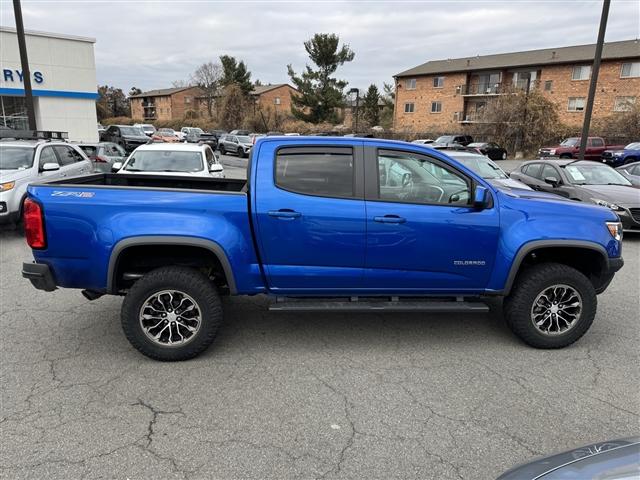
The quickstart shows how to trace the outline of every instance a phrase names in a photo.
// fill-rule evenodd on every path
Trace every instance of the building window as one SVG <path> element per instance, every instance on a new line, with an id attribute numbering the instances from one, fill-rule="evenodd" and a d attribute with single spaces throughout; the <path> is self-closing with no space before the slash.
<path id="1" fill-rule="evenodd" d="M 628 63 L 623 63 L 621 70 L 621 78 L 625 78 L 640 77 L 640 62 L 630 62 Z"/>
<path id="2" fill-rule="evenodd" d="M 436 88 L 443 88 L 444 84 L 444 78 L 443 76 L 433 77 L 433 87 Z"/>
<path id="3" fill-rule="evenodd" d="M 440 101 L 435 101 L 431 103 L 431 113 L 441 113 L 442 109 L 442 105 Z"/>
<path id="4" fill-rule="evenodd" d="M 405 103 L 404 106 L 404 112 L 407 113 L 414 113 L 415 108 L 415 104 L 413 103 Z"/>
<path id="5" fill-rule="evenodd" d="M 636 96 L 620 96 L 615 98 L 614 107 L 614 112 L 626 112 L 632 110 L 632 109 L 636 102 Z"/>
<path id="6" fill-rule="evenodd" d="M 279 97 L 275 97 L 274 100 L 274 104 L 276 105 L 280 105 L 281 103 L 281 98 Z"/>
<path id="7" fill-rule="evenodd" d="M 416 79 L 414 78 L 412 79 L 407 79 L 406 82 L 406 89 L 408 90 L 412 90 L 416 89 Z"/>
<path id="8" fill-rule="evenodd" d="M 28 129 L 28 121 L 26 105 L 26 101 L 24 97 L 0 96 L 0 125 L 19 130 L 24 130 Z"/>
<path id="9" fill-rule="evenodd" d="M 579 112 L 584 110 L 585 104 L 585 97 L 570 97 L 568 103 L 568 111 Z"/>
<path id="10" fill-rule="evenodd" d="M 590 76 L 591 72 L 591 65 L 583 65 L 581 66 L 574 66 L 572 72 L 572 80 L 588 80 Z"/>
<path id="11" fill-rule="evenodd" d="M 551 91 L 553 87 L 553 81 L 551 80 L 547 80 L 546 82 L 545 80 L 544 89 L 546 91 Z"/>

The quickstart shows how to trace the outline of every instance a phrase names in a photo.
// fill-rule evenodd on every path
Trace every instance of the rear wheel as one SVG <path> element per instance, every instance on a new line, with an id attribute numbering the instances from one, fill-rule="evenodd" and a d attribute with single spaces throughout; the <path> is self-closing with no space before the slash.
<path id="1" fill-rule="evenodd" d="M 162 267 L 148 273 L 134 284 L 127 294 L 123 303 L 121 315 L 123 331 L 132 345 L 143 354 L 154 359 L 164 361 L 178 361 L 193 358 L 209 347 L 215 337 L 222 320 L 222 310 L 219 296 L 212 282 L 200 271 L 184 267 Z"/>
<path id="2" fill-rule="evenodd" d="M 571 159 L 572 157 L 572 155 L 570 154 L 561 154 L 559 158 L 562 159 Z"/>
<path id="3" fill-rule="evenodd" d="M 554 263 L 544 263 L 527 269 L 519 275 L 511 293 L 505 300 L 504 305 L 505 319 L 511 330 L 522 340 L 529 345 L 538 348 L 561 348 L 572 344 L 585 334 L 590 327 L 595 316 L 597 304 L 595 289 L 587 277 L 575 269 L 566 265 Z"/>
<path id="4" fill-rule="evenodd" d="M 632 163 L 637 161 L 638 159 L 634 157 L 628 157 L 624 160 L 623 165 L 624 165 Z"/>

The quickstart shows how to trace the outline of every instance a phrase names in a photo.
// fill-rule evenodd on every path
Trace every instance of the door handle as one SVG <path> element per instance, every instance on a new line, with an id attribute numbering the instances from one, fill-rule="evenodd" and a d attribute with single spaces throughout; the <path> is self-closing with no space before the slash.
<path id="1" fill-rule="evenodd" d="M 301 217 L 302 213 L 294 211 L 290 209 L 281 209 L 279 210 L 274 210 L 268 211 L 268 215 L 272 217 L 288 219 L 293 219 Z"/>
<path id="2" fill-rule="evenodd" d="M 405 223 L 406 219 L 402 217 L 400 217 L 396 215 L 386 215 L 384 216 L 378 216 L 374 217 L 374 222 L 385 223 L 396 224 Z"/>

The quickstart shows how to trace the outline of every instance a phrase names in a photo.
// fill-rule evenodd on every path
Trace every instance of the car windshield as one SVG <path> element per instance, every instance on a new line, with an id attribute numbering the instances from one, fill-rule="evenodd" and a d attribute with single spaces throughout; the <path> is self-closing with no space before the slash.
<path id="1" fill-rule="evenodd" d="M 23 170 L 31 167 L 33 163 L 35 149 L 28 147 L 19 147 L 4 145 L 0 145 L 0 170 Z"/>
<path id="2" fill-rule="evenodd" d="M 441 136 L 436 139 L 435 143 L 449 143 L 453 142 L 454 136 L 450 135 L 445 135 L 447 136 Z"/>
<path id="3" fill-rule="evenodd" d="M 203 170 L 203 160 L 200 152 L 191 151 L 159 150 L 145 150 L 141 151 L 136 151 L 127 162 L 124 168 L 125 171 L 166 172 L 198 172 Z"/>
<path id="4" fill-rule="evenodd" d="M 79 145 L 79 147 L 83 150 L 86 155 L 91 157 L 92 156 L 96 155 L 97 150 L 97 146 L 93 145 Z"/>
<path id="5" fill-rule="evenodd" d="M 485 179 L 506 179 L 510 177 L 497 165 L 489 159 L 480 155 L 457 155 L 454 153 L 447 153 L 453 158 L 457 160 L 478 174 Z"/>
<path id="6" fill-rule="evenodd" d="M 640 142 L 634 142 L 625 146 L 625 149 L 632 150 L 640 150 Z"/>
<path id="7" fill-rule="evenodd" d="M 559 144 L 562 146 L 575 146 L 579 144 L 580 140 L 580 138 L 576 138 L 574 137 L 572 138 L 568 138 L 564 140 L 564 141 Z"/>
<path id="8" fill-rule="evenodd" d="M 251 138 L 248 136 L 237 136 L 238 141 L 241 143 L 251 143 Z"/>
<path id="9" fill-rule="evenodd" d="M 567 165 L 565 168 L 568 177 L 571 183 L 579 185 L 622 185 L 629 186 L 632 184 L 625 177 L 611 167 L 594 163 L 594 165 L 578 164 Z"/>
<path id="10" fill-rule="evenodd" d="M 141 136 L 145 136 L 144 132 L 140 129 L 141 128 L 131 126 L 128 126 L 124 127 L 120 127 L 121 133 L 124 135 Z"/>

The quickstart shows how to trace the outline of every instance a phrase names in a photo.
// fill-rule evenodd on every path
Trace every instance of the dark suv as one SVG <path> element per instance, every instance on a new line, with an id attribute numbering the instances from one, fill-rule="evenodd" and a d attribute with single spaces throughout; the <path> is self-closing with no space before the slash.
<path id="1" fill-rule="evenodd" d="M 431 146 L 444 146 L 459 145 L 466 146 L 474 141 L 472 136 L 468 135 L 444 135 L 439 137 L 435 141 Z"/>
<path id="2" fill-rule="evenodd" d="M 148 143 L 150 140 L 148 136 L 138 127 L 126 125 L 111 125 L 104 131 L 100 133 L 100 142 L 110 142 L 115 143 L 124 148 L 127 153 L 132 151 L 139 146 Z"/>

